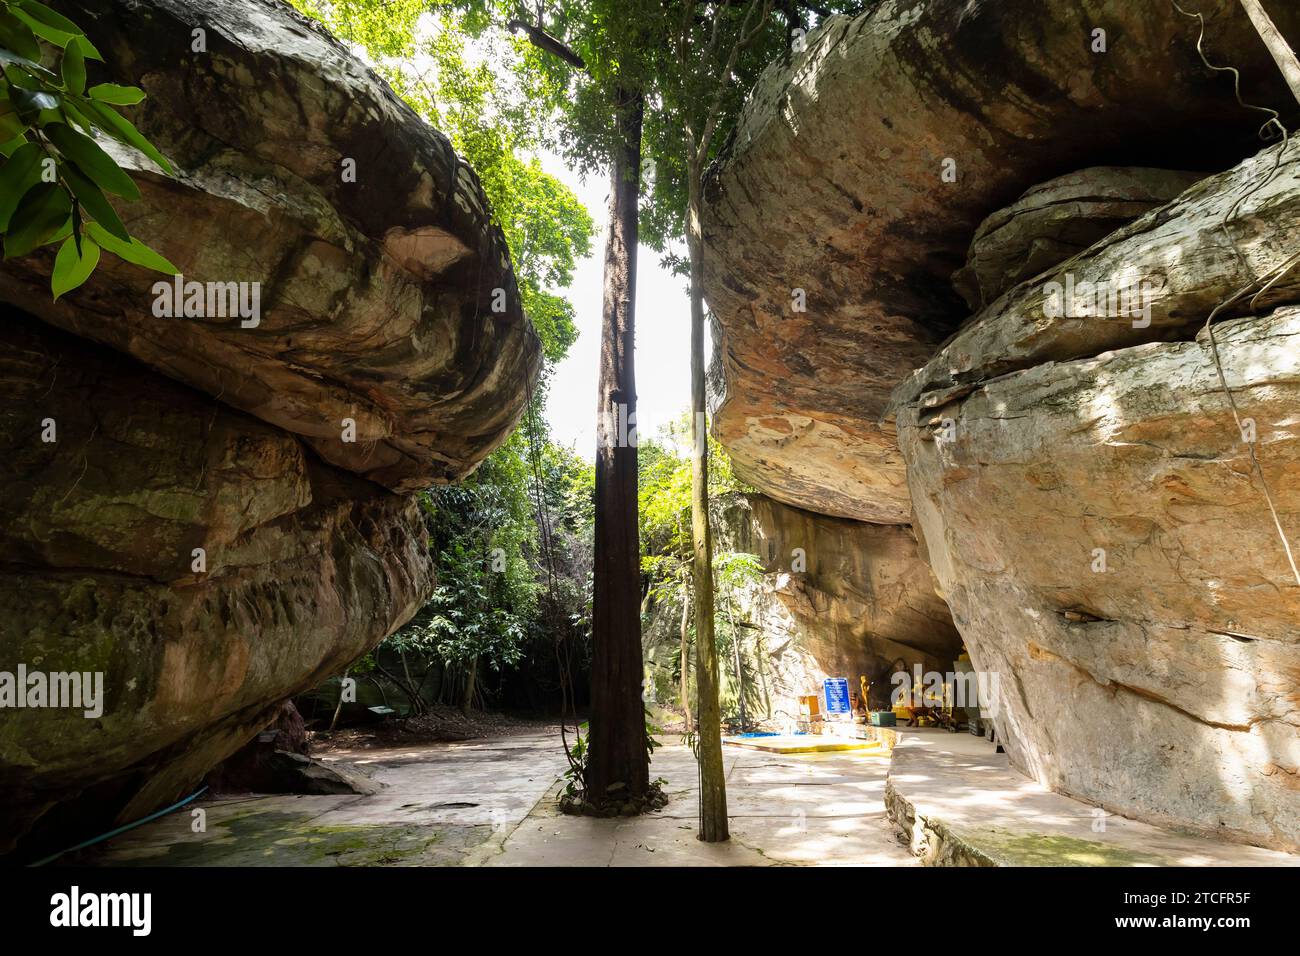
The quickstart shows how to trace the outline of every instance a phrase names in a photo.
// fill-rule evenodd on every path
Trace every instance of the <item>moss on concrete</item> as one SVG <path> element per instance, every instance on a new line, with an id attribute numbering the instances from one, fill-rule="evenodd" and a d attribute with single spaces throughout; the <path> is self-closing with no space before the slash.
<path id="1" fill-rule="evenodd" d="M 170 842 L 141 845 L 126 841 L 111 845 L 92 863 L 119 866 L 338 866 L 443 865 L 458 863 L 469 850 L 486 840 L 492 832 L 490 826 L 367 825 L 339 826 L 315 825 L 301 815 L 279 810 L 253 810 L 227 817 L 207 833 L 177 838 Z"/>
<path id="2" fill-rule="evenodd" d="M 999 865 L 1026 866 L 1091 866 L 1124 867 L 1149 865 L 1160 866 L 1174 865 L 1174 861 L 1159 855 L 1095 841 L 1035 832 L 1017 833 L 998 828 L 949 831 L 949 837 L 968 843 L 983 854 L 996 860 Z"/>

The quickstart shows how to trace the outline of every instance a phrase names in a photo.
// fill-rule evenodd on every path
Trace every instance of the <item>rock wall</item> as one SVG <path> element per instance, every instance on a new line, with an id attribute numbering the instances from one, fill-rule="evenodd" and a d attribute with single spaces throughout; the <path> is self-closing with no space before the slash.
<path id="1" fill-rule="evenodd" d="M 491 217 L 476 177 L 441 134 L 418 118 L 378 77 L 317 26 L 276 0 L 67 0 L 61 8 L 85 29 L 112 67 L 114 79 L 143 87 L 149 96 L 131 117 L 179 170 L 166 177 L 146 157 L 107 141 L 103 145 L 139 182 L 144 201 L 120 206 L 129 230 L 182 268 L 187 280 L 259 283 L 261 316 L 255 328 L 215 316 L 178 320 L 153 314 L 157 278 L 106 255 L 92 286 L 65 303 L 50 302 L 45 262 L 38 257 L 10 262 L 0 277 L 0 297 L 54 324 L 128 354 L 304 440 L 324 460 L 400 492 L 463 477 L 510 433 L 526 402 L 521 382 L 541 367 L 536 335 L 522 315 L 505 241 Z M 204 30 L 206 53 L 190 52 L 192 31 Z M 344 418 L 355 421 L 356 441 L 339 441 Z M 493 311 L 497 288 L 503 290 L 504 312 Z"/>
<path id="2" fill-rule="evenodd" d="M 773 729 L 788 727 L 799 715 L 798 696 L 821 692 L 821 681 L 828 676 L 848 677 L 856 694 L 860 674 L 872 681 L 872 702 L 881 707 L 889 706 L 889 673 L 900 660 L 908 671 L 917 663 L 925 670 L 949 671 L 961 648 L 961 640 L 910 529 L 828 517 L 787 506 L 761 495 L 731 495 L 719 503 L 714 515 L 718 553 L 733 551 L 757 555 L 765 571 L 761 579 L 737 592 L 733 610 L 741 628 L 750 717 Z M 679 699 L 671 673 L 679 642 L 681 606 L 666 600 L 650 608 L 644 631 L 647 662 L 660 702 Z M 723 661 L 728 693 L 734 700 L 734 660 Z"/>
<path id="3" fill-rule="evenodd" d="M 885 523 L 907 523 L 911 505 L 892 423 L 883 420 L 891 390 L 960 327 L 969 314 L 949 279 L 965 259 L 972 235 L 983 220 L 1035 185 L 1089 166 L 1118 165 L 1218 171 L 1258 148 L 1259 115 L 1239 108 L 1229 83 L 1205 70 L 1196 52 L 1197 26 L 1168 5 L 1123 0 L 886 0 L 858 18 L 833 16 L 807 38 L 807 50 L 770 66 L 758 83 L 708 184 L 704 221 L 707 301 L 721 323 L 726 394 L 713 426 L 744 480 L 778 500 L 826 514 Z M 1210 0 L 1197 5 L 1206 15 L 1210 55 L 1241 68 L 1245 98 L 1286 108 L 1293 101 L 1237 0 Z M 1273 15 L 1288 35 L 1300 34 L 1300 7 L 1281 5 Z M 1092 52 L 1095 29 L 1106 30 L 1106 53 Z M 796 289 L 806 309 L 796 312 Z"/>
<path id="4" fill-rule="evenodd" d="M 145 87 L 150 96 L 131 116 L 177 168 L 169 177 L 136 153 L 106 144 L 141 183 L 143 201 L 120 206 L 129 229 L 178 265 L 187 280 L 260 284 L 260 320 L 212 314 L 167 317 L 154 310 L 156 275 L 107 257 L 88 284 L 54 304 L 48 290 L 49 253 L 6 262 L 0 292 L 0 671 L 82 672 L 103 675 L 102 714 L 70 708 L 14 708 L 0 724 L 0 853 L 57 850 L 177 799 L 275 716 L 282 701 L 336 673 L 406 621 L 425 602 L 434 584 L 425 530 L 412 490 L 465 475 L 508 435 L 541 361 L 538 341 L 519 305 L 506 247 L 475 178 L 440 134 L 422 122 L 339 44 L 285 6 L 265 0 L 84 0 L 59 6 L 85 28 L 119 79 Z M 206 31 L 206 52 L 191 52 L 194 29 Z M 497 288 L 507 290 L 505 313 L 490 308 Z M 345 159 L 356 159 L 355 182 L 343 177 Z"/>
<path id="5" fill-rule="evenodd" d="M 1000 719 L 1013 761 L 1049 786 L 1120 812 L 1281 849 L 1300 848 L 1300 633 L 1300 591 L 1268 506 L 1268 492 L 1289 535 L 1296 528 L 1300 310 L 1269 306 L 1298 292 L 1282 271 L 1294 255 L 1300 192 L 1294 172 L 1300 143 L 1250 158 L 999 298 L 896 391 L 899 433 L 923 544 L 978 668 L 1004 675 Z M 1043 293 L 1051 283 L 1105 284 L 1123 269 L 1149 285 L 1148 314 L 1049 316 Z M 1201 323 L 1215 305 L 1275 274 L 1282 278 L 1257 304 L 1262 313 L 1216 324 L 1214 349 Z"/>
<path id="6" fill-rule="evenodd" d="M 1264 493 L 1269 488 L 1285 535 L 1300 539 L 1297 469 L 1297 207 L 1297 144 L 1259 149 L 1256 119 L 1198 62 L 1196 24 L 1161 6 L 1073 2 L 980 4 L 885 2 L 870 15 L 829 20 L 801 55 L 765 74 L 713 179 L 705 230 L 712 262 L 706 292 L 720 324 L 726 396 L 715 427 L 745 477 L 770 495 L 821 513 L 911 525 L 976 667 L 998 676 L 997 722 L 1014 764 L 1047 785 L 1128 816 L 1292 852 L 1300 847 L 1300 592 Z M 1249 100 L 1296 112 L 1238 3 L 1205 3 L 1208 56 L 1242 69 Z M 1293 44 L 1300 41 L 1300 9 L 1280 5 L 1272 12 Z M 1097 290 L 1138 292 L 1137 313 L 1127 314 Z M 1204 323 L 1214 309 L 1222 382 Z M 805 289 L 807 312 L 790 310 L 792 288 Z M 1107 52 L 1092 52 L 1093 29 L 1107 30 Z"/>
<path id="7" fill-rule="evenodd" d="M 977 668 L 1001 675 L 999 722 L 1014 763 L 1043 783 L 1126 815 L 1194 828 L 1279 849 L 1300 849 L 1300 596 L 1203 336 L 1193 341 L 1138 346 L 1072 362 L 1052 363 L 991 380 L 943 412 L 956 422 L 952 440 L 938 441 L 910 408 L 900 416 L 900 435 L 925 548 Z M 1263 318 L 1236 320 L 1215 330 L 1226 377 L 1239 408 L 1258 428 L 1257 451 L 1286 528 L 1295 529 L 1300 507 L 1300 309 L 1281 309 Z"/>

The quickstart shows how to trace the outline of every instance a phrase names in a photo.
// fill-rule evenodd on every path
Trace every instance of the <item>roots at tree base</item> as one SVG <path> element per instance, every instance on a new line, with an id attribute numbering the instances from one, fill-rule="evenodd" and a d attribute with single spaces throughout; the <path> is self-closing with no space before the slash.
<path id="1" fill-rule="evenodd" d="M 585 790 L 561 794 L 558 803 L 560 811 L 565 814 L 601 817 L 631 817 L 660 810 L 667 805 L 669 799 L 658 782 L 652 782 L 645 794 L 620 799 L 619 790 L 626 790 L 626 785 L 619 783 L 611 784 L 606 790 L 607 798 L 599 802 L 588 802 Z"/>

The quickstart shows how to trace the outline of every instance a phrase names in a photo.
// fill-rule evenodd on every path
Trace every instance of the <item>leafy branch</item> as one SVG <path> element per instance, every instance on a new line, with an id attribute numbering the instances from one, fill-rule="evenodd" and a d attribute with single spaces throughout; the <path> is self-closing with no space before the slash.
<path id="1" fill-rule="evenodd" d="M 173 173 L 171 165 L 137 128 L 118 112 L 118 107 L 137 105 L 146 95 L 140 88 L 105 82 L 87 87 L 87 60 L 103 61 L 103 57 L 75 23 L 36 0 L 0 0 L 0 221 L 6 260 L 26 255 L 43 246 L 60 243 L 50 281 L 54 299 L 82 285 L 95 270 L 103 249 L 126 261 L 172 276 L 179 271 L 172 263 L 129 233 L 107 196 L 134 202 L 141 197 L 135 182 L 96 141 L 97 136 L 107 136 L 142 153 L 166 173 Z M 57 56 L 57 68 L 46 62 Z"/>

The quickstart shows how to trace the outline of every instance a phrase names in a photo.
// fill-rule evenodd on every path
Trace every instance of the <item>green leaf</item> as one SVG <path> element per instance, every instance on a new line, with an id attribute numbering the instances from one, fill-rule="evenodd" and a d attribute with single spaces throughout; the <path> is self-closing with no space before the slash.
<path id="1" fill-rule="evenodd" d="M 89 137 L 62 123 L 53 123 L 44 127 L 42 131 L 67 159 L 71 160 L 81 172 L 102 189 L 132 201 L 140 198 L 139 189 L 132 180 L 102 148 Z"/>
<path id="2" fill-rule="evenodd" d="M 83 130 L 89 134 L 94 134 L 99 130 L 99 126 L 93 122 L 79 109 L 75 106 L 72 97 L 64 101 L 63 107 L 67 117 Z"/>
<path id="3" fill-rule="evenodd" d="M 86 72 L 84 52 L 84 40 L 74 37 L 67 45 L 61 65 L 61 72 L 64 86 L 71 94 L 80 95 L 85 91 L 86 77 Z"/>
<path id="4" fill-rule="evenodd" d="M 40 47 L 30 26 L 8 10 L 0 8 L 0 45 L 6 48 L 28 62 L 39 62 L 41 55 Z"/>
<path id="5" fill-rule="evenodd" d="M 74 224 L 73 216 L 69 215 L 60 228 L 45 240 L 42 244 L 50 244 L 59 242 L 73 234 Z"/>
<path id="6" fill-rule="evenodd" d="M 40 183 L 27 191 L 10 220 L 5 238 L 5 259 L 27 254 L 53 237 L 70 217 L 72 204 L 68 193 L 59 183 Z"/>
<path id="7" fill-rule="evenodd" d="M 21 132 L 10 140 L 0 143 L 0 155 L 7 158 L 11 156 L 22 146 L 29 142 Z M 0 130 L 4 125 L 3 120 L 0 118 Z"/>
<path id="8" fill-rule="evenodd" d="M 69 41 L 74 38 L 76 34 L 57 29 L 36 19 L 21 9 L 13 9 L 13 16 L 19 20 L 35 35 L 57 47 L 64 48 Z"/>
<path id="9" fill-rule="evenodd" d="M 63 32 L 76 36 L 84 36 L 83 32 L 74 22 L 58 13 L 37 0 L 19 0 L 18 5 L 23 12 L 40 22 Z"/>
<path id="10" fill-rule="evenodd" d="M 84 35 L 83 31 L 72 22 L 43 4 L 30 0 L 26 0 L 16 9 L 12 8 L 13 14 L 29 27 L 32 32 L 58 47 L 65 48 L 71 39 L 78 38 L 85 45 L 84 54 L 93 59 L 102 61 L 103 57 Z"/>
<path id="11" fill-rule="evenodd" d="M 89 88 L 88 93 L 90 97 L 103 103 L 124 106 L 135 105 L 144 99 L 146 95 L 142 89 L 132 86 L 124 86 L 112 83 L 100 83 Z"/>
<path id="12" fill-rule="evenodd" d="M 82 176 L 75 168 L 68 164 L 61 164 L 60 172 L 75 197 L 87 213 L 107 230 L 124 242 L 130 242 L 129 233 L 100 188 Z"/>
<path id="13" fill-rule="evenodd" d="M 87 223 L 86 231 L 101 247 L 128 262 L 168 275 L 176 275 L 181 271 L 168 260 L 137 239 L 132 238 L 128 244 L 107 232 L 99 222 Z"/>
<path id="14" fill-rule="evenodd" d="M 141 151 L 165 172 L 171 175 L 174 171 L 172 166 L 162 155 L 132 124 L 110 107 L 92 100 L 82 100 L 81 103 L 94 121 L 107 134 Z"/>
<path id="15" fill-rule="evenodd" d="M 0 108 L 0 138 L 4 139 L 6 143 L 13 142 L 21 142 L 26 138 L 22 136 L 29 127 L 19 116 L 8 101 L 4 101 L 0 107 L 9 107 L 8 112 Z"/>
<path id="16" fill-rule="evenodd" d="M 100 258 L 100 248 L 90 237 L 82 237 L 79 250 L 76 236 L 69 236 L 62 244 L 56 256 L 51 281 L 53 296 L 56 301 L 62 295 L 78 287 L 86 281 L 93 272 Z"/>
<path id="17" fill-rule="evenodd" d="M 10 49 L 0 47 L 0 65 L 18 65 L 35 72 L 48 72 L 35 61 L 29 58 L 22 56 Z M 1 19 L 0 21 L 0 43 L 6 43 L 4 32 L 5 28 Z"/>
<path id="18" fill-rule="evenodd" d="M 40 181 L 41 166 L 39 161 L 46 155 L 43 149 L 38 143 L 27 143 L 16 150 L 0 169 L 0 231 L 5 230 L 15 209 L 28 191 Z"/>

